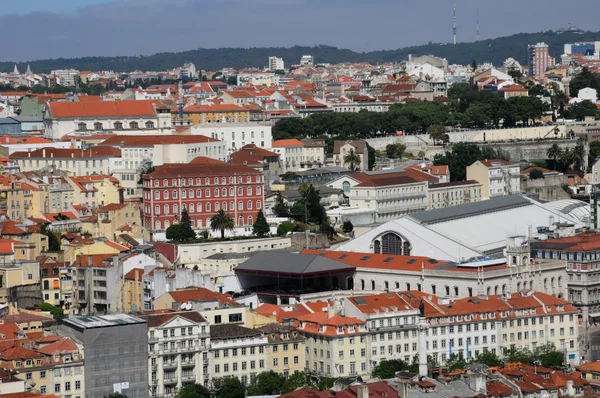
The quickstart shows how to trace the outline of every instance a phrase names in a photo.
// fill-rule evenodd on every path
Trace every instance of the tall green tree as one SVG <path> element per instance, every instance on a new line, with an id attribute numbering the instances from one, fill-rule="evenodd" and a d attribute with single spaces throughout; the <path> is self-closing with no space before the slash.
<path id="1" fill-rule="evenodd" d="M 165 232 L 167 240 L 175 241 L 176 242 L 180 242 L 180 228 L 181 230 L 180 224 L 173 224 L 168 227 Z"/>
<path id="2" fill-rule="evenodd" d="M 295 220 L 301 222 L 305 222 L 306 220 L 310 223 L 317 225 L 322 225 L 327 219 L 326 211 L 321 203 L 321 199 L 319 194 L 319 190 L 315 189 L 313 185 L 304 183 L 298 189 L 301 195 L 301 197 L 296 201 L 292 207 L 291 212 Z"/>
<path id="3" fill-rule="evenodd" d="M 355 171 L 361 163 L 361 159 L 359 155 L 356 153 L 354 149 L 351 149 L 348 154 L 347 153 L 344 157 L 344 162 L 351 171 Z"/>
<path id="4" fill-rule="evenodd" d="M 577 97 L 580 90 L 584 88 L 588 88 L 600 89 L 600 85 L 598 81 L 598 77 L 592 73 L 587 67 L 583 67 L 580 73 L 574 76 L 571 80 L 569 84 L 569 91 L 571 96 Z"/>
<path id="5" fill-rule="evenodd" d="M 184 386 L 177 391 L 175 398 L 211 398 L 211 393 L 207 388 L 202 385 L 194 383 L 195 384 L 189 384 Z"/>
<path id="6" fill-rule="evenodd" d="M 285 380 L 282 375 L 273 371 L 269 371 L 267 372 L 263 372 L 257 375 L 254 383 L 247 387 L 247 396 L 254 396 L 277 395 L 281 394 L 281 391 Z"/>
<path id="7" fill-rule="evenodd" d="M 263 209 L 259 209 L 255 223 L 253 225 L 253 233 L 259 237 L 263 237 L 269 234 L 270 232 L 270 227 L 262 210 Z"/>
<path id="8" fill-rule="evenodd" d="M 448 142 L 449 138 L 447 134 L 446 135 L 446 130 L 444 126 L 440 124 L 436 124 L 429 127 L 428 131 L 430 138 L 434 141 L 434 145 L 437 142 L 441 142 L 445 143 Z"/>
<path id="9" fill-rule="evenodd" d="M 390 379 L 395 377 L 396 372 L 410 369 L 409 368 L 409 365 L 405 362 L 399 359 L 392 359 L 390 360 L 383 360 L 378 363 L 373 369 L 372 373 L 372 377 L 382 379 Z"/>
<path id="10" fill-rule="evenodd" d="M 224 240 L 225 230 L 234 230 L 235 226 L 235 222 L 232 216 L 226 213 L 221 208 L 211 219 L 210 223 L 212 231 L 220 231 L 221 236 L 221 240 Z"/>
<path id="11" fill-rule="evenodd" d="M 187 208 L 184 207 L 181 213 L 181 219 L 179 225 L 179 242 L 187 242 L 196 239 L 196 234 L 191 226 L 191 222 Z"/>
<path id="12" fill-rule="evenodd" d="M 548 147 L 547 154 L 548 158 L 553 159 L 554 170 L 556 170 L 556 166 L 557 158 L 559 158 L 562 156 L 562 152 L 563 152 L 559 145 L 555 142 L 549 149 Z"/>
<path id="13" fill-rule="evenodd" d="M 245 387 L 237 377 L 223 377 L 225 378 L 214 379 L 213 382 L 214 398 L 245 398 L 246 394 Z"/>
<path id="14" fill-rule="evenodd" d="M 285 201 L 283 199 L 282 195 L 280 191 L 279 190 L 276 194 L 275 203 L 273 210 L 274 214 L 278 217 L 287 217 L 290 215 L 290 211 L 289 207 Z"/>
<path id="15" fill-rule="evenodd" d="M 52 252 L 56 252 L 61 250 L 61 242 L 60 237 L 57 232 L 52 231 L 46 224 L 42 224 L 41 227 L 41 231 L 40 229 L 41 234 L 46 235 L 48 239 L 48 251 Z"/>

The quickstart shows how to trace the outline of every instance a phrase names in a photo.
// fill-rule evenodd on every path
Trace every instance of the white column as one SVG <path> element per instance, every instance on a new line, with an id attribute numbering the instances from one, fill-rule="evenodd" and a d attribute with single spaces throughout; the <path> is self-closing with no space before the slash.
<path id="1" fill-rule="evenodd" d="M 426 343 L 426 335 L 428 326 L 424 317 L 420 317 L 418 326 L 419 362 L 419 376 L 427 376 L 428 374 L 427 352 Z"/>

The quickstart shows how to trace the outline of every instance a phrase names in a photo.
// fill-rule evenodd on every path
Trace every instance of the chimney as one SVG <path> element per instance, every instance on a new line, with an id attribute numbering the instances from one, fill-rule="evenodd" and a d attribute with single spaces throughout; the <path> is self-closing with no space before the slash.
<path id="1" fill-rule="evenodd" d="M 77 139 L 73 138 L 71 140 L 71 148 L 74 149 L 76 148 L 76 140 Z"/>
<path id="2" fill-rule="evenodd" d="M 46 156 L 46 150 L 47 149 L 43 148 L 42 153 L 43 158 L 47 157 Z"/>
<path id="3" fill-rule="evenodd" d="M 356 397 L 359 398 L 369 398 L 369 389 L 367 384 L 365 383 L 364 383 L 357 386 L 357 393 Z"/>
<path id="4" fill-rule="evenodd" d="M 328 302 L 327 309 L 327 315 L 329 319 L 335 315 L 335 303 L 332 304 L 334 305 L 330 305 Z"/>
<path id="5" fill-rule="evenodd" d="M 573 380 L 567 380 L 566 387 L 567 385 L 567 394 L 565 395 L 571 396 L 575 396 L 575 393 L 574 384 Z"/>

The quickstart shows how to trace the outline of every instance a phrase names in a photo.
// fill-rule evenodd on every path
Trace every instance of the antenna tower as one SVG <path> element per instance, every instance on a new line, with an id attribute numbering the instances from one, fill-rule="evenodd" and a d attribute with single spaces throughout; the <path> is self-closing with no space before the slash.
<path id="1" fill-rule="evenodd" d="M 453 42 L 455 46 L 457 43 L 457 33 L 456 14 L 456 4 L 454 4 L 453 11 Z"/>
<path id="2" fill-rule="evenodd" d="M 480 34 L 479 23 L 479 10 L 477 9 L 476 26 L 476 41 L 479 41 Z"/>

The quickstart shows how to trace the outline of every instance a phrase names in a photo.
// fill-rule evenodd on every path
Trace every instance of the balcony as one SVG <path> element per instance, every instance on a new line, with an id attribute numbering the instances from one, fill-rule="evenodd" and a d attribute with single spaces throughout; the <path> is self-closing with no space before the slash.
<path id="1" fill-rule="evenodd" d="M 194 374 L 188 375 L 190 374 L 186 375 L 185 374 L 181 376 L 182 381 L 195 381 L 196 379 L 196 378 Z"/>
<path id="2" fill-rule="evenodd" d="M 174 369 L 178 367 L 178 363 L 176 362 L 164 362 L 163 364 L 163 368 L 166 369 Z"/>
<path id="3" fill-rule="evenodd" d="M 181 364 L 182 367 L 194 367 L 196 364 L 197 363 L 193 360 L 184 360 L 186 361 L 182 361 Z"/>
<path id="4" fill-rule="evenodd" d="M 163 380 L 163 384 L 167 385 L 168 384 L 176 384 L 177 382 L 177 378 L 174 374 L 172 375 L 168 375 L 164 376 Z"/>

